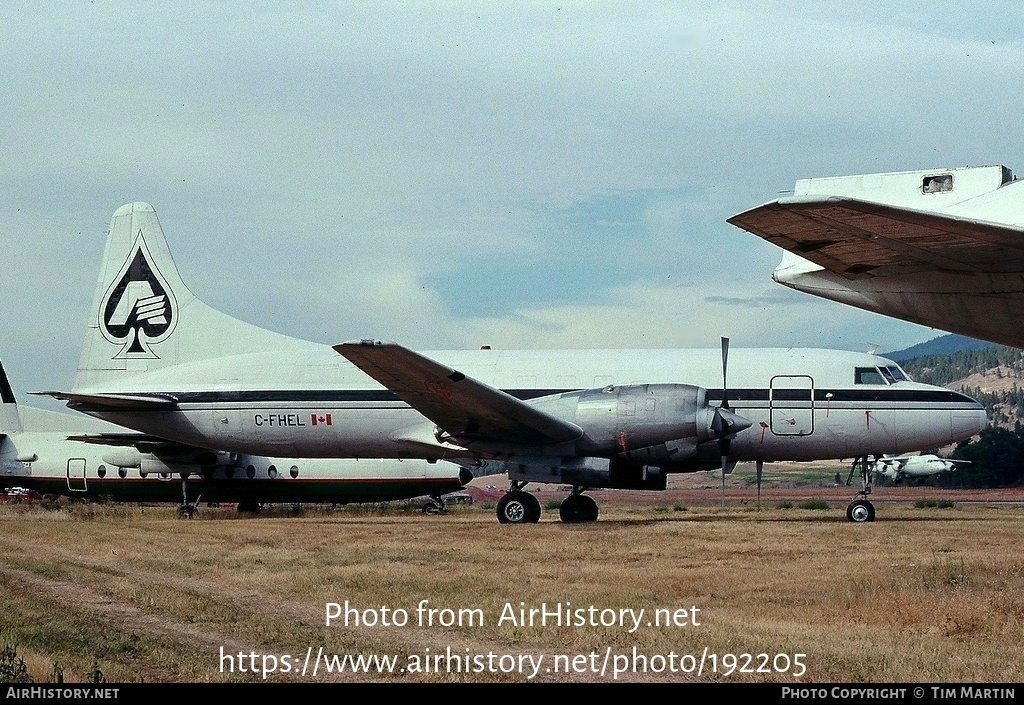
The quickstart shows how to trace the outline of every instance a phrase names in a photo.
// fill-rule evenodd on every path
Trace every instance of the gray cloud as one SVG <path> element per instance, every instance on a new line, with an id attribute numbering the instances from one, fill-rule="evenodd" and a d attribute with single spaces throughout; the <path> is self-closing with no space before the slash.
<path id="1" fill-rule="evenodd" d="M 769 276 L 781 253 L 766 243 L 725 223 L 725 217 L 770 199 L 802 177 L 999 162 L 1024 170 L 1024 153 L 1010 106 L 1024 98 L 1018 72 L 1024 46 L 1013 34 L 1023 10 L 1003 5 L 962 10 L 949 2 L 861 3 L 842 10 L 817 3 L 457 3 L 154 4 L 9 4 L 0 31 L 3 105 L 0 224 L 4 237 L 0 354 L 18 389 L 52 388 L 70 385 L 109 217 L 124 202 L 146 199 L 156 207 L 185 280 L 207 303 L 271 329 L 324 342 L 394 330 L 411 344 L 444 348 L 494 340 L 519 348 L 606 343 L 610 328 L 624 344 L 675 346 L 714 338 L 719 327 L 739 329 L 745 344 L 857 345 L 882 330 L 896 348 L 931 338 L 935 332 L 772 288 Z"/>

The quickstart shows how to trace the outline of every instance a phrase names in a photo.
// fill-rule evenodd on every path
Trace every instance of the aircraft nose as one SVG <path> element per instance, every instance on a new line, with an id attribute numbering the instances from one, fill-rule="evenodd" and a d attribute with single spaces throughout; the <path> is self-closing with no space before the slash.
<path id="1" fill-rule="evenodd" d="M 954 393 L 955 401 L 960 402 L 960 408 L 951 411 L 951 442 L 960 442 L 978 434 L 987 427 L 988 423 L 987 415 L 984 406 L 975 399 L 961 393 Z"/>
<path id="2" fill-rule="evenodd" d="M 980 403 L 976 403 L 976 408 L 953 411 L 951 419 L 951 433 L 955 443 L 978 434 L 987 426 L 988 422 L 987 416 L 984 408 Z"/>

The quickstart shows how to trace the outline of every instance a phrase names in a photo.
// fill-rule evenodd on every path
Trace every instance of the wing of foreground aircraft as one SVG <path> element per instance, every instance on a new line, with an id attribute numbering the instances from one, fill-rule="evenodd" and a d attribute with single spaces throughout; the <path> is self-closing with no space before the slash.
<path id="1" fill-rule="evenodd" d="M 799 180 L 792 196 L 773 201 L 728 218 L 728 222 L 771 242 L 788 252 L 773 274 L 775 281 L 801 291 L 912 322 L 1009 345 L 1024 347 L 1024 326 L 1019 326 L 1024 297 L 1024 186 L 1003 166 L 994 166 Z"/>
<path id="2" fill-rule="evenodd" d="M 584 433 L 579 426 L 555 417 L 510 395 L 399 345 L 370 340 L 334 345 L 334 349 L 433 422 L 458 444 L 465 445 L 478 441 L 542 446 L 569 442 L 579 439 Z"/>

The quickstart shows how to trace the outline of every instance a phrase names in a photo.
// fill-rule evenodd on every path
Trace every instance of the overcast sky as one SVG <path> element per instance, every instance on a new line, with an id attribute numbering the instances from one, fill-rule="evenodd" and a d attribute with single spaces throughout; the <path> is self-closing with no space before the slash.
<path id="1" fill-rule="evenodd" d="M 723 334 L 736 346 L 803 346 L 895 350 L 944 334 L 787 290 L 769 279 L 782 251 L 725 222 L 727 217 L 790 191 L 796 178 L 1000 163 L 1024 172 L 1019 116 L 1024 88 L 1024 6 L 1014 3 L 892 2 L 561 2 L 113 3 L 4 3 L 0 9 L 0 238 L 0 356 L 17 392 L 70 388 L 111 214 L 123 203 L 146 200 L 155 207 L 184 281 L 207 303 L 262 327 L 327 344 L 366 337 L 394 340 L 415 348 L 717 347 Z"/>

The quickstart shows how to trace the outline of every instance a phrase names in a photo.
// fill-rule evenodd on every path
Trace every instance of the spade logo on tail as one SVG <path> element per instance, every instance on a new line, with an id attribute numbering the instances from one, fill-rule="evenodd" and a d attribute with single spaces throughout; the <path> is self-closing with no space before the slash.
<path id="1" fill-rule="evenodd" d="M 152 260 L 140 229 L 129 256 L 111 284 L 100 304 L 99 314 L 101 331 L 106 339 L 123 347 L 113 358 L 158 358 L 151 346 L 164 340 L 171 334 L 176 322 L 176 305 L 169 287 L 157 269 L 150 264 Z"/>

